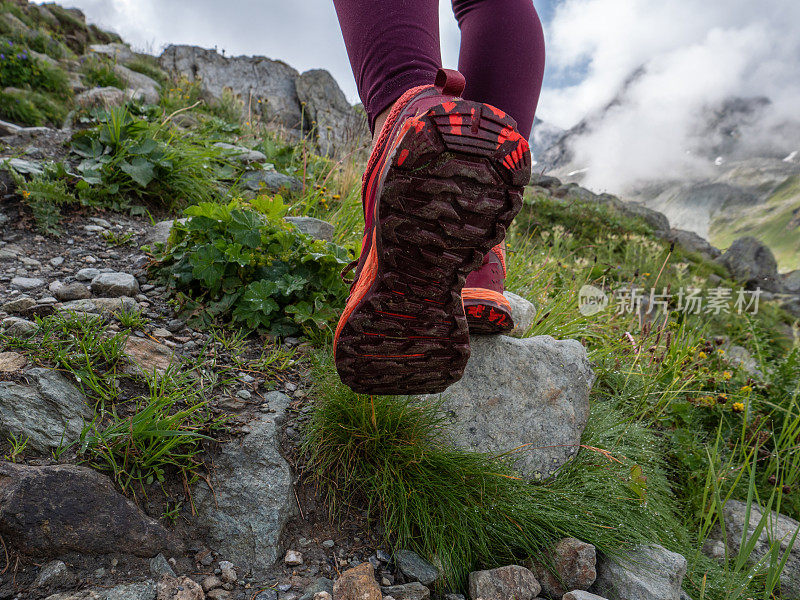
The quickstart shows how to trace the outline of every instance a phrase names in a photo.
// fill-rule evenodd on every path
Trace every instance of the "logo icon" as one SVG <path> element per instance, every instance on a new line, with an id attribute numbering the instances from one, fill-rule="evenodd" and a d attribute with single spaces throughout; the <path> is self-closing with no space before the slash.
<path id="1" fill-rule="evenodd" d="M 601 289 L 591 285 L 584 285 L 580 290 L 578 300 L 580 313 L 585 316 L 592 316 L 606 309 L 609 303 L 609 299 L 606 293 Z"/>

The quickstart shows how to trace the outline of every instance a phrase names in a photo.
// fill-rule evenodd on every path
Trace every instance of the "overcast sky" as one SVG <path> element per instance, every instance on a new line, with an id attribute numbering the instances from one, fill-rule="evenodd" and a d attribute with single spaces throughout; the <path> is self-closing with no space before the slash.
<path id="1" fill-rule="evenodd" d="M 631 173 L 646 176 L 651 171 L 682 165 L 693 116 L 704 107 L 731 96 L 767 95 L 774 101 L 777 113 L 796 114 L 800 101 L 800 1 L 790 0 L 534 0 L 546 29 L 547 69 L 538 117 L 561 127 L 569 127 L 613 97 L 626 77 L 636 68 L 644 65 L 647 74 L 635 84 L 624 107 L 619 107 L 605 128 L 583 144 L 587 163 L 603 166 L 595 171 L 606 177 L 595 184 L 616 187 L 607 176 Z M 59 0 L 66 5 L 80 7 L 91 21 L 120 33 L 134 48 L 157 54 L 168 43 L 184 43 L 225 50 L 227 55 L 260 55 L 283 60 L 300 71 L 319 67 L 329 69 L 352 102 L 359 101 L 331 0 Z M 440 25 L 444 66 L 457 66 L 459 33 L 448 0 L 440 0 Z"/>

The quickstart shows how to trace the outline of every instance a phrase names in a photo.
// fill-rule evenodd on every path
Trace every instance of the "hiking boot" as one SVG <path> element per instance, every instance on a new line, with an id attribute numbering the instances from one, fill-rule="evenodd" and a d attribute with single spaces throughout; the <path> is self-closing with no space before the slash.
<path id="1" fill-rule="evenodd" d="M 360 259 L 349 266 L 357 268 L 349 297 L 334 336 L 335 365 L 343 382 L 358 393 L 395 394 L 439 393 L 461 378 L 469 356 L 469 331 L 460 294 L 468 274 L 481 264 L 485 254 L 505 237 L 506 229 L 521 207 L 523 187 L 529 180 L 531 164 L 528 142 L 516 131 L 515 121 L 497 108 L 459 98 L 464 88 L 464 77 L 456 71 L 442 69 L 437 73 L 436 84 L 409 89 L 392 107 L 369 159 L 362 186 L 365 228 Z"/>
<path id="2" fill-rule="evenodd" d="M 512 317 L 510 303 L 503 294 L 506 271 L 505 250 L 505 244 L 501 243 L 493 248 L 484 258 L 481 266 L 468 275 L 462 292 L 462 296 L 470 333 L 487 334 L 505 333 L 513 329 L 514 325 Z"/>

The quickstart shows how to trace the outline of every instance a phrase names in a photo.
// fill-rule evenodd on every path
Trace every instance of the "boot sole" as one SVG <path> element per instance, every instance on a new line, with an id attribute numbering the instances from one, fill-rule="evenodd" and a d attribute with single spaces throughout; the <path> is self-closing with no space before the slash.
<path id="1" fill-rule="evenodd" d="M 527 142 L 517 133 L 514 120 L 489 105 L 456 99 L 430 108 L 424 115 L 408 119 L 397 138 L 378 197 L 375 232 L 370 254 L 353 292 L 355 304 L 348 316 L 347 308 L 335 342 L 335 362 L 342 381 L 359 394 L 415 394 L 440 392 L 461 378 L 470 354 L 468 325 L 461 296 L 467 274 L 482 264 L 483 256 L 504 238 L 509 225 L 521 208 L 523 190 L 530 177 L 531 160 Z"/>
<path id="2" fill-rule="evenodd" d="M 514 328 L 514 324 L 509 301 L 501 293 L 490 290 L 477 288 L 463 288 L 462 297 L 470 334 L 500 334 L 508 332 Z"/>

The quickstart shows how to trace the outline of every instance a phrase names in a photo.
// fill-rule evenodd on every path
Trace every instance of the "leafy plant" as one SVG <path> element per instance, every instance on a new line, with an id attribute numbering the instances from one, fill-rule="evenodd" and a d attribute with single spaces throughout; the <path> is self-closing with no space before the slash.
<path id="1" fill-rule="evenodd" d="M 174 223 L 169 246 L 157 255 L 159 262 L 154 271 L 177 293 L 187 312 L 197 312 L 209 321 L 230 320 L 251 330 L 259 328 L 267 329 L 278 335 L 292 334 L 301 330 L 318 331 L 326 329 L 342 306 L 348 290 L 338 275 L 347 260 L 346 252 L 333 244 L 309 238 L 281 219 L 286 209 L 280 197 L 259 197 L 247 205 L 237 201 L 226 204 L 203 203 L 184 210 L 188 221 Z"/>
<path id="2" fill-rule="evenodd" d="M 77 168 L 83 181 L 77 187 L 79 196 L 101 203 L 115 196 L 131 197 L 144 201 L 167 206 L 183 205 L 190 202 L 207 201 L 218 191 L 220 178 L 230 174 L 219 159 L 221 152 L 187 137 L 178 136 L 167 123 L 159 124 L 150 122 L 145 118 L 135 117 L 125 106 L 96 113 L 100 124 L 73 136 L 72 150 L 82 158 Z"/>
<path id="3" fill-rule="evenodd" d="M 109 61 L 97 56 L 91 56 L 83 61 L 81 68 L 85 76 L 88 83 L 96 87 L 115 87 L 121 89 L 126 87 L 124 82 L 115 72 L 113 66 Z"/>
<path id="4" fill-rule="evenodd" d="M 18 193 L 24 202 L 31 210 L 38 229 L 42 232 L 54 235 L 60 232 L 61 210 L 63 206 L 79 202 L 77 198 L 71 193 L 62 177 L 66 176 L 66 172 L 62 164 L 44 166 L 44 172 L 40 174 L 34 174 L 28 181 L 21 175 L 12 170 L 11 172 L 16 184 Z"/>

